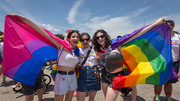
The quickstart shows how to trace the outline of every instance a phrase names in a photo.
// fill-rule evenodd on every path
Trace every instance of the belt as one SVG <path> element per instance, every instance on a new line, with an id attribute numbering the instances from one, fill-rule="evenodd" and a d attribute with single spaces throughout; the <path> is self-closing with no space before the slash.
<path id="1" fill-rule="evenodd" d="M 173 62 L 174 63 L 180 62 L 178 61 L 180 60 Z"/>
<path id="2" fill-rule="evenodd" d="M 86 66 L 81 67 L 81 69 L 97 69 L 97 64 L 96 66 L 91 67 L 89 66 L 84 67 Z"/>
<path id="3" fill-rule="evenodd" d="M 72 71 L 58 71 L 59 74 L 66 75 L 72 75 L 76 72 Z"/>

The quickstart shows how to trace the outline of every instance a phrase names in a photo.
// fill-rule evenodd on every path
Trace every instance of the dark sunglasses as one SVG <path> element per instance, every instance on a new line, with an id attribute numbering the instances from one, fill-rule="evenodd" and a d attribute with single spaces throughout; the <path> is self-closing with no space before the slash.
<path id="1" fill-rule="evenodd" d="M 81 39 L 82 42 L 86 40 L 87 41 L 89 41 L 89 39 Z"/>
<path id="2" fill-rule="evenodd" d="M 106 35 L 101 35 L 97 37 L 96 36 L 96 40 L 99 40 L 99 38 L 104 38 L 105 36 Z"/>

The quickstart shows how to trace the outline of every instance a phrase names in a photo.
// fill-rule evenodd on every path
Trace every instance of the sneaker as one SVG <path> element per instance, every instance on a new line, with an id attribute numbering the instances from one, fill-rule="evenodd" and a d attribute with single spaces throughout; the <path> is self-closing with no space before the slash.
<path id="1" fill-rule="evenodd" d="M 8 81 L 4 81 L 6 82 L 2 82 L 1 85 L 2 86 L 3 86 L 8 83 L 10 82 Z"/>
<path id="2" fill-rule="evenodd" d="M 164 101 L 172 101 L 170 100 L 172 99 L 168 98 Z"/>
<path id="3" fill-rule="evenodd" d="M 121 93 L 120 96 L 125 97 L 125 96 L 128 97 L 131 95 L 129 93 L 125 95 L 126 94 Z"/>
<path id="4" fill-rule="evenodd" d="M 72 95 L 75 97 L 77 97 L 77 93 L 76 92 Z"/>
<path id="5" fill-rule="evenodd" d="M 12 88 L 15 88 L 16 86 L 17 85 L 13 85 Z"/>

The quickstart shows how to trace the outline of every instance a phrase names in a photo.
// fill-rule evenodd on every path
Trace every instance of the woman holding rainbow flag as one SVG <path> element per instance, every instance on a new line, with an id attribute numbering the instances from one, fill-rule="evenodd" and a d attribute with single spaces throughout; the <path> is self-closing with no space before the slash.
<path id="1" fill-rule="evenodd" d="M 101 59 L 105 64 L 105 67 L 102 72 L 102 87 L 105 97 L 105 101 L 115 101 L 119 93 L 120 89 L 112 89 L 112 85 L 114 77 L 119 76 L 121 74 L 123 63 L 123 58 L 121 50 L 121 46 L 117 47 L 113 49 L 112 50 L 111 43 L 112 45 L 109 35 L 103 30 L 97 30 L 94 35 L 93 38 L 93 42 L 95 51 L 97 51 L 97 54 L 98 52 Z M 144 34 L 150 30 L 158 25 L 163 24 L 165 22 L 164 18 L 160 18 L 154 23 L 145 28 L 138 32 L 128 40 L 125 43 L 129 42 L 134 39 Z M 133 90 L 136 90 L 134 89 L 133 88 L 132 101 L 136 101 L 136 96 L 137 92 Z"/>

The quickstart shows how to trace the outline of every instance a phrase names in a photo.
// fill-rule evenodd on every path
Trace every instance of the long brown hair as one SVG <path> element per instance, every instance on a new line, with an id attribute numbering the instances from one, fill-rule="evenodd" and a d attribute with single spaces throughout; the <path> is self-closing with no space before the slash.
<path id="1" fill-rule="evenodd" d="M 81 41 L 83 36 L 86 35 L 87 35 L 89 40 L 90 40 L 91 37 L 90 36 L 87 32 L 84 32 L 80 34 L 80 41 Z"/>
<path id="2" fill-rule="evenodd" d="M 104 34 L 105 36 L 105 47 L 103 48 L 107 48 L 111 45 L 111 41 L 112 42 L 110 37 L 107 32 L 102 29 L 99 29 L 101 30 L 97 30 L 94 34 L 93 37 L 92 42 L 94 46 L 94 50 L 99 52 L 101 47 L 102 47 L 97 41 L 96 36 L 98 32 L 100 32 Z"/>

